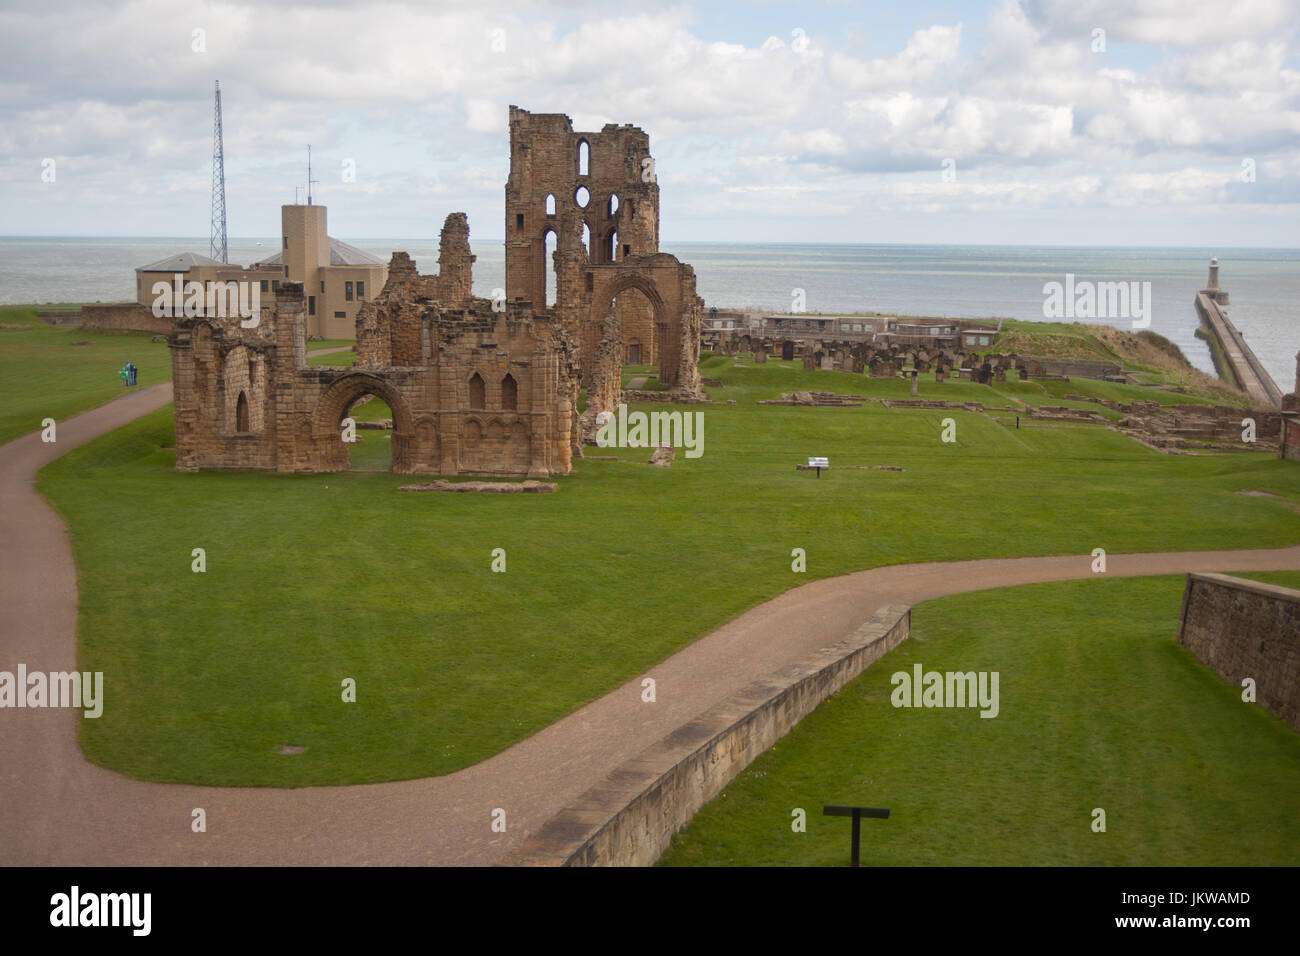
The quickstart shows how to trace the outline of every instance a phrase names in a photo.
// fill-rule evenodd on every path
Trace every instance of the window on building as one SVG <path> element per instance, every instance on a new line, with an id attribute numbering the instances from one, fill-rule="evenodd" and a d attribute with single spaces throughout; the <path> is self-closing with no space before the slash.
<path id="1" fill-rule="evenodd" d="M 485 384 L 481 376 L 476 371 L 469 381 L 469 407 L 475 409 L 481 409 L 485 408 Z"/>
<path id="2" fill-rule="evenodd" d="M 365 291 L 364 287 L 365 285 L 364 281 L 358 281 L 356 284 L 356 296 L 358 300 L 364 300 Z"/>
<path id="3" fill-rule="evenodd" d="M 589 175 L 590 150 L 588 142 L 584 139 L 579 142 L 578 147 L 578 175 L 583 176 Z"/>
<path id="4" fill-rule="evenodd" d="M 283 240 L 283 247 L 286 251 L 288 248 L 288 237 L 284 235 Z"/>
<path id="5" fill-rule="evenodd" d="M 271 280 L 272 293 L 278 293 L 280 286 L 280 280 Z"/>
<path id="6" fill-rule="evenodd" d="M 501 387 L 502 391 L 502 408 L 505 410 L 517 410 L 517 402 L 518 388 L 516 380 L 509 373 L 503 378 Z"/>
<path id="7" fill-rule="evenodd" d="M 333 312 L 336 319 L 346 319 L 346 312 L 340 311 Z"/>
<path id="8" fill-rule="evenodd" d="M 242 433 L 248 432 L 250 428 L 250 418 L 248 401 L 245 392 L 241 391 L 238 396 L 237 400 L 236 417 L 236 431 Z"/>
<path id="9" fill-rule="evenodd" d="M 630 244 L 623 244 L 623 258 L 631 254 L 630 249 Z"/>
<path id="10" fill-rule="evenodd" d="M 524 214 L 520 213 L 516 215 L 516 226 L 517 230 L 522 232 L 524 228 L 525 220 Z"/>
<path id="11" fill-rule="evenodd" d="M 345 301 L 353 301 L 353 282 L 347 281 L 345 284 Z"/>
<path id="12" fill-rule="evenodd" d="M 325 292 L 325 282 L 322 280 L 320 283 L 320 292 L 323 296 Z"/>
<path id="13" fill-rule="evenodd" d="M 264 293 L 268 292 L 268 280 L 260 280 L 260 291 Z"/>
<path id="14" fill-rule="evenodd" d="M 284 271 L 284 275 L 286 279 L 288 278 L 289 274 L 289 269 L 287 265 L 283 267 Z"/>
<path id="15" fill-rule="evenodd" d="M 548 216 L 554 216 L 556 213 L 556 209 L 555 198 L 553 194 L 548 194 L 545 201 L 545 214 Z"/>
<path id="16" fill-rule="evenodd" d="M 315 304 L 316 296 L 308 296 L 308 315 L 315 315 Z"/>

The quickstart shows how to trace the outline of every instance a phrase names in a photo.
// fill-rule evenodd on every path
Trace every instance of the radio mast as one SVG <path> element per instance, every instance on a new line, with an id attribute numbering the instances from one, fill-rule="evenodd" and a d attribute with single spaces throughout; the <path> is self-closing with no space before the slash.
<path id="1" fill-rule="evenodd" d="M 224 157 L 220 90 L 219 81 L 215 81 L 215 98 L 213 144 L 210 257 L 222 263 L 228 263 L 226 204 L 224 172 Z"/>

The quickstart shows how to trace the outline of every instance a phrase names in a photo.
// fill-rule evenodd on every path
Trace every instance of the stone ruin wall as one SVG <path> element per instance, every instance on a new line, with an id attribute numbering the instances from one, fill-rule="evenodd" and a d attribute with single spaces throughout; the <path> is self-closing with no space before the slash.
<path id="1" fill-rule="evenodd" d="M 178 318 L 170 339 L 176 395 L 177 470 L 223 469 L 325 472 L 347 469 L 350 449 L 342 439 L 341 421 L 365 395 L 375 395 L 393 410 L 392 471 L 402 473 L 546 477 L 570 472 L 576 434 L 575 405 L 577 386 L 576 348 L 551 317 L 515 307 L 496 313 L 487 299 L 463 299 L 452 307 L 432 297 L 444 289 L 465 288 L 466 277 L 443 283 L 438 276 L 420 276 L 406 255 L 396 254 L 385 290 L 358 314 L 357 365 L 348 367 L 306 365 L 305 308 L 301 286 L 285 284 L 256 329 L 242 329 L 238 319 Z"/>
<path id="2" fill-rule="evenodd" d="M 640 363 L 658 365 L 660 382 L 682 396 L 702 396 L 697 365 L 704 302 L 696 295 L 694 270 L 659 249 L 659 195 L 647 134 L 635 126 L 607 124 L 600 132 L 577 132 L 564 114 L 536 114 L 510 107 L 511 171 L 506 187 L 506 292 L 508 300 L 540 306 L 546 302 L 546 238 L 554 233 L 556 246 L 552 257 L 557 299 L 551 309 L 580 345 L 582 378 L 599 404 L 617 393 L 609 384 L 615 374 L 612 363 L 621 366 L 636 357 Z M 616 346 L 611 348 L 608 326 L 613 316 Z M 579 153 L 585 144 L 588 160 L 584 173 Z M 548 197 L 555 210 L 548 214 Z"/>
<path id="3" fill-rule="evenodd" d="M 1177 641 L 1192 651 L 1201 662 L 1240 691 L 1244 677 L 1254 679 L 1257 702 L 1300 732 L 1300 591 L 1223 575 L 1194 573 L 1187 576 Z"/>

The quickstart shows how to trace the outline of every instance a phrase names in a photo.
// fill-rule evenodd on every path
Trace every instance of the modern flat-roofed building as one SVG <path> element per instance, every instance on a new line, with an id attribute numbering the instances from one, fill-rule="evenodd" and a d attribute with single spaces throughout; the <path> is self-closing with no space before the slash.
<path id="1" fill-rule="evenodd" d="M 261 293 L 268 294 L 277 290 L 281 272 L 273 268 L 260 268 L 256 265 L 245 268 L 235 264 L 227 264 L 196 253 L 185 252 L 170 256 L 136 269 L 137 303 L 150 308 L 157 297 L 153 287 L 160 281 L 172 287 L 178 274 L 182 283 L 197 282 L 208 288 L 214 283 L 236 281 L 258 282 Z"/>
<path id="2" fill-rule="evenodd" d="M 376 257 L 327 235 L 326 207 L 312 204 L 282 205 L 282 249 L 275 255 L 253 265 L 257 270 L 277 272 L 279 280 L 302 284 L 307 304 L 307 334 L 329 338 L 354 339 L 357 313 L 365 299 L 377 297 L 387 280 L 387 264 Z"/>
<path id="3" fill-rule="evenodd" d="M 206 256 L 190 252 L 178 253 L 136 269 L 137 304 L 150 308 L 157 297 L 153 288 L 161 281 L 172 287 L 178 275 L 182 283 L 199 282 L 206 289 L 219 282 L 255 282 L 266 302 L 279 291 L 281 282 L 301 283 L 307 303 L 307 335 L 338 339 L 354 339 L 356 317 L 362 302 L 379 295 L 387 279 L 388 264 L 370 254 L 327 235 L 324 205 L 282 205 L 282 247 L 275 255 L 246 267 L 219 262 Z"/>

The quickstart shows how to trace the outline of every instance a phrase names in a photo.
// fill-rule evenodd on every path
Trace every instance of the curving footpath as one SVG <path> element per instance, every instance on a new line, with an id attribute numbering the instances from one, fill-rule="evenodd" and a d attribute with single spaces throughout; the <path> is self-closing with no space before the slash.
<path id="1" fill-rule="evenodd" d="M 912 604 L 952 593 L 1092 576 L 1089 554 L 890 566 L 812 582 L 747 611 L 647 672 L 657 680 L 657 704 L 640 703 L 640 676 L 487 761 L 447 776 L 386 784 L 280 790 L 153 784 L 130 779 L 88 763 L 77 744 L 78 709 L 0 709 L 0 864 L 117 865 L 305 865 L 424 864 L 479 865 L 497 863 L 529 834 L 626 760 L 748 684 L 849 634 L 883 604 Z M 58 424 L 58 444 L 44 444 L 35 432 L 0 448 L 0 670 L 72 671 L 76 664 L 77 581 L 70 541 L 62 521 L 32 486 L 37 470 L 50 460 L 171 401 L 171 385 L 159 385 L 127 396 Z M 1300 569 L 1300 546 L 1285 549 L 1108 555 L 1108 576 Z M 507 833 L 491 832 L 493 809 L 507 810 Z M 191 833 L 192 809 L 206 811 L 207 833 Z"/>

